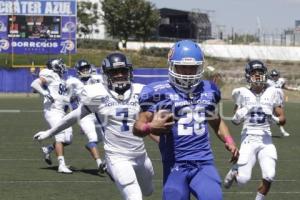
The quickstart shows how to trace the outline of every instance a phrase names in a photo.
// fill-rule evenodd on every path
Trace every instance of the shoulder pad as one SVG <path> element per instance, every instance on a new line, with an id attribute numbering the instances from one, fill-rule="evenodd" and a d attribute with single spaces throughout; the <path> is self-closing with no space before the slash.
<path id="1" fill-rule="evenodd" d="M 82 103 L 86 105 L 96 104 L 100 104 L 105 97 L 107 96 L 107 92 L 105 87 L 100 83 L 96 83 L 96 84 L 89 85 L 85 85 L 81 93 L 81 95 Z"/>

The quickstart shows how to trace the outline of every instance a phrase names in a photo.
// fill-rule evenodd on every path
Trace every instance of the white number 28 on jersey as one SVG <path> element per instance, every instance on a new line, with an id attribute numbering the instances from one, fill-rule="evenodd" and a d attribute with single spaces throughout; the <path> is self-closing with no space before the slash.
<path id="1" fill-rule="evenodd" d="M 204 123 L 205 119 L 205 115 L 204 108 L 199 106 L 194 109 L 193 109 L 190 107 L 184 107 L 178 112 L 179 116 L 181 116 L 177 123 L 178 123 L 178 135 L 180 136 L 187 135 L 191 135 L 194 133 L 197 135 L 203 135 L 205 132 L 205 125 Z"/>

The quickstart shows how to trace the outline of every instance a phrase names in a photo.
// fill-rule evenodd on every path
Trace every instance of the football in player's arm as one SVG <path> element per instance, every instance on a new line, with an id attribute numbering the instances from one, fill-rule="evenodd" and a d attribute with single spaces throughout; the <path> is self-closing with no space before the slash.
<path id="1" fill-rule="evenodd" d="M 139 98 L 141 109 L 138 119 L 134 125 L 134 134 L 141 137 L 145 136 L 151 133 L 160 136 L 159 146 L 162 158 L 163 168 L 163 200 L 174 200 L 189 199 L 192 193 L 197 199 L 206 200 L 222 200 L 221 181 L 213 160 L 212 151 L 210 145 L 207 123 L 213 128 L 215 132 L 231 153 L 233 162 L 237 160 L 238 156 L 238 150 L 230 134 L 226 125 L 222 120 L 217 110 L 217 105 L 220 99 L 220 92 L 216 85 L 212 82 L 202 80 L 203 66 L 204 57 L 201 48 L 195 43 L 189 40 L 185 40 L 175 43 L 169 54 L 169 81 L 165 81 L 153 83 L 144 87 Z"/>
<path id="2" fill-rule="evenodd" d="M 279 90 L 274 87 L 268 87 L 266 82 L 267 78 L 267 69 L 264 63 L 258 60 L 254 60 L 247 63 L 245 69 L 245 75 L 250 87 L 243 87 L 234 89 L 232 93 L 233 99 L 235 103 L 234 114 L 232 122 L 237 125 L 243 122 L 243 127 L 241 135 L 240 157 L 235 165 L 228 172 L 224 180 L 224 184 L 225 188 L 230 188 L 233 182 L 237 182 L 239 186 L 246 184 L 251 178 L 252 170 L 257 160 L 258 160 L 262 173 L 262 180 L 258 188 L 255 200 L 263 200 L 269 191 L 276 174 L 276 168 L 277 152 L 275 147 L 272 142 L 272 134 L 270 128 L 270 123 L 275 123 L 280 125 L 284 125 L 286 120 L 283 108 L 283 101 Z"/>

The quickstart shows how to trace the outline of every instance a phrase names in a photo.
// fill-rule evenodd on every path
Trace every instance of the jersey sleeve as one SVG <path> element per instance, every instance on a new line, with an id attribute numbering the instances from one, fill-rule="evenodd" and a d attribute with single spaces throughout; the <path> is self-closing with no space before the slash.
<path id="1" fill-rule="evenodd" d="M 205 113 L 208 115 L 206 116 L 211 116 L 211 114 L 214 114 L 218 112 L 219 111 L 218 106 L 217 106 L 221 99 L 221 93 L 217 85 L 212 81 L 207 81 L 203 84 L 207 85 L 205 86 L 205 90 L 207 90 L 211 92 L 212 94 L 212 98 L 206 99 L 210 101 L 206 108 L 209 112 Z"/>
<path id="2" fill-rule="evenodd" d="M 40 77 L 46 80 L 47 83 L 52 83 L 50 82 L 54 81 L 53 73 L 54 72 L 48 69 L 44 69 L 40 71 L 39 76 Z"/>
<path id="3" fill-rule="evenodd" d="M 280 78 L 281 88 L 284 88 L 285 84 L 286 84 L 286 80 L 284 78 Z"/>
<path id="4" fill-rule="evenodd" d="M 98 75 L 92 75 L 92 82 L 95 83 L 103 83 L 103 79 L 102 75 L 96 74 Z"/>
<path id="5" fill-rule="evenodd" d="M 283 107 L 284 105 L 284 95 L 282 90 L 281 89 L 277 89 L 277 87 L 274 91 L 274 98 L 272 98 L 273 100 L 274 106 L 276 107 L 280 106 Z"/>
<path id="6" fill-rule="evenodd" d="M 220 91 L 218 86 L 213 82 L 211 81 L 212 86 L 211 84 L 211 86 L 214 92 L 214 100 L 215 102 L 213 103 L 218 104 L 220 102 L 221 98 L 221 91 Z"/>
<path id="7" fill-rule="evenodd" d="M 84 106 L 91 112 L 97 112 L 99 106 L 105 101 L 105 97 L 98 92 L 99 90 L 95 87 L 97 87 L 96 83 L 95 85 L 88 85 L 84 86 L 80 94 L 80 103 Z"/>
<path id="8" fill-rule="evenodd" d="M 147 112 L 145 111 L 154 112 L 155 110 L 155 101 L 153 94 L 154 94 L 154 90 L 150 85 L 149 87 L 148 85 L 143 87 L 139 96 L 139 102 L 141 109 L 142 112 Z"/>
<path id="9" fill-rule="evenodd" d="M 69 95 L 74 96 L 79 96 L 82 90 L 83 90 L 83 86 L 84 86 L 80 80 L 76 78 L 72 77 L 71 77 L 67 79 L 66 84 L 67 90 L 68 88 Z"/>
<path id="10" fill-rule="evenodd" d="M 242 104 L 241 99 L 241 94 L 242 90 L 241 92 L 240 88 L 237 88 L 233 90 L 232 93 L 232 98 L 236 106 L 237 105 L 239 107 L 241 107 Z"/>

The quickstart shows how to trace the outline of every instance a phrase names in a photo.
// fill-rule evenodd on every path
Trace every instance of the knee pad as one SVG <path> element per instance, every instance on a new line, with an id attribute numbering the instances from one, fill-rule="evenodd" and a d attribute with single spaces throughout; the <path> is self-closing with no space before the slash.
<path id="1" fill-rule="evenodd" d="M 95 142 L 90 142 L 85 145 L 85 146 L 87 149 L 91 149 L 95 147 L 97 147 L 97 143 Z"/>

